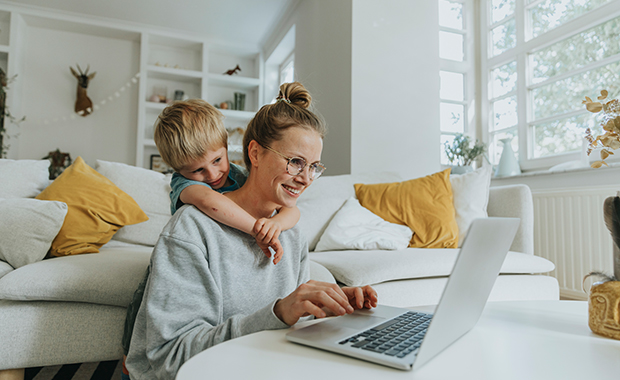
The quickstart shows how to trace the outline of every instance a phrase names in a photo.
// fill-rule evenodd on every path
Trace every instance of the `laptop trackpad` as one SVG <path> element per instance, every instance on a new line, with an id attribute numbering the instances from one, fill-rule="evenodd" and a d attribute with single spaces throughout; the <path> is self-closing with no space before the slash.
<path id="1" fill-rule="evenodd" d="M 343 327 L 357 329 L 365 329 L 369 328 L 374 325 L 381 323 L 385 318 L 367 315 L 354 313 L 355 314 L 350 314 L 340 317 L 334 318 L 329 321 L 330 325 L 337 327 Z"/>

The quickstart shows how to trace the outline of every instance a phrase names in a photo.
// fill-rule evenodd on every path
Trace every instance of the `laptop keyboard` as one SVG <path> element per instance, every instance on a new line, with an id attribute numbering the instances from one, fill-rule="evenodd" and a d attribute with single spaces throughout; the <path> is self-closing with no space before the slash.
<path id="1" fill-rule="evenodd" d="M 431 320 L 432 315 L 423 313 L 411 312 L 407 312 L 389 320 L 379 325 L 339 342 L 339 344 L 387 355 L 402 358 L 412 352 L 416 351 L 420 346 Z"/>

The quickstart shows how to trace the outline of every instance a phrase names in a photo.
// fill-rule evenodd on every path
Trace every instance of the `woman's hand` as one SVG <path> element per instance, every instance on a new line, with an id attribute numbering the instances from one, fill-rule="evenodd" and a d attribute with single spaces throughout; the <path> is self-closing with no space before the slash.
<path id="1" fill-rule="evenodd" d="M 329 315 L 341 315 L 353 313 L 354 309 L 350 304 L 349 297 L 342 289 L 335 284 L 311 280 L 306 283 L 301 285 L 288 296 L 278 301 L 274 308 L 274 312 L 278 318 L 291 327 L 302 317 L 312 315 L 318 318 L 323 318 Z M 354 300 L 358 297 L 354 291 Z M 376 303 L 376 292 L 375 294 L 375 305 Z"/>
<path id="2" fill-rule="evenodd" d="M 342 290 L 346 295 L 351 306 L 355 309 L 360 309 L 364 308 L 368 309 L 373 308 L 377 306 L 378 297 L 376 291 L 369 285 L 362 287 L 343 287 Z"/>

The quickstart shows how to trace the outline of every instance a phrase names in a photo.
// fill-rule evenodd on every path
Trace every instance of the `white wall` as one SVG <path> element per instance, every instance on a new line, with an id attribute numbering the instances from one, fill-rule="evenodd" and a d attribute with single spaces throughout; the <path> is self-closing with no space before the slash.
<path id="1" fill-rule="evenodd" d="M 326 119 L 329 130 L 325 141 L 322 160 L 328 168 L 327 175 L 369 172 L 383 170 L 397 171 L 406 178 L 422 176 L 439 170 L 439 77 L 437 5 L 435 0 L 393 0 L 381 3 L 371 0 L 314 0 L 300 2 L 289 17 L 274 33 L 267 46 L 275 45 L 292 24 L 296 25 L 295 68 L 297 79 L 310 90 L 318 110 Z"/>
<path id="2" fill-rule="evenodd" d="M 138 91 L 137 85 L 131 86 L 117 98 L 113 95 L 139 71 L 139 42 L 50 29 L 26 23 L 24 45 L 18 49 L 23 55 L 24 67 L 18 78 L 22 87 L 22 111 L 27 119 L 20 125 L 18 138 L 11 141 L 17 144 L 12 153 L 22 159 L 39 159 L 58 148 L 64 152 L 69 152 L 74 159 L 80 155 L 89 165 L 95 165 L 96 159 L 135 164 Z M 98 72 L 88 87 L 88 95 L 96 105 L 112 94 L 114 100 L 107 102 L 89 116 L 69 118 L 74 115 L 74 104 L 76 99 L 77 79 L 70 73 L 69 66 L 76 68 L 77 63 L 84 71 L 89 63 L 90 70 Z"/>
<path id="3" fill-rule="evenodd" d="M 398 172 L 406 178 L 414 178 L 440 171 L 439 128 L 439 75 L 438 7 L 436 0 L 392 0 L 384 2 L 369 0 L 355 0 L 353 4 L 352 75 L 351 173 L 357 173 L 389 170 Z"/>
<path id="4" fill-rule="evenodd" d="M 328 133 L 324 143 L 322 161 L 328 169 L 327 175 L 347 174 L 351 172 L 351 96 L 351 25 L 352 9 L 351 0 L 314 0 L 312 1 L 301 1 L 293 18 L 296 25 L 295 68 L 296 79 L 302 83 L 312 94 L 314 103 L 318 111 L 326 120 L 328 127 Z"/>

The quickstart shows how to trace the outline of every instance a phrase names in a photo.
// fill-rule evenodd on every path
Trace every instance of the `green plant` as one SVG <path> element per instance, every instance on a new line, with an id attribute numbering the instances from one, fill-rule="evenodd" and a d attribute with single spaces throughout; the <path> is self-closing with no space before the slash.
<path id="1" fill-rule="evenodd" d="M 25 120 L 25 116 L 20 119 L 18 119 L 11 114 L 7 105 L 6 104 L 6 90 L 9 90 L 8 85 L 18 76 L 16 75 L 8 79 L 4 71 L 0 67 L 0 158 L 6 158 L 10 145 L 6 142 L 10 137 L 7 129 L 4 124 L 5 118 L 9 120 L 13 124 L 19 126 L 19 123 Z"/>
<path id="2" fill-rule="evenodd" d="M 459 133 L 456 134 L 454 139 L 451 143 L 446 141 L 444 144 L 446 154 L 449 161 L 452 164 L 460 166 L 470 166 L 476 158 L 482 155 L 486 152 L 486 145 L 478 140 L 476 140 L 472 147 L 471 137 Z"/>

